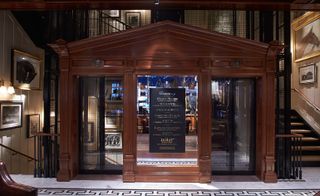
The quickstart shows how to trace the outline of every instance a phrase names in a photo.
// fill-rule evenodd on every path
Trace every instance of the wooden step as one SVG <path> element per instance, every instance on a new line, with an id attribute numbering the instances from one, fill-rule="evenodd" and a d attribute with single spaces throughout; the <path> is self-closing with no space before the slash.
<path id="1" fill-rule="evenodd" d="M 300 134 L 305 134 L 313 132 L 311 130 L 303 129 L 291 129 L 291 133 Z"/>
<path id="2" fill-rule="evenodd" d="M 304 151 L 320 151 L 320 146 L 303 146 L 300 148 Z"/>
<path id="3" fill-rule="evenodd" d="M 320 155 L 304 155 L 300 158 L 302 158 L 302 161 L 320 161 Z"/>
<path id="4" fill-rule="evenodd" d="M 290 125 L 293 126 L 304 126 L 305 124 L 301 122 L 291 122 Z"/>
<path id="5" fill-rule="evenodd" d="M 315 141 L 319 141 L 319 139 L 318 138 L 310 137 L 302 137 L 302 141 L 307 142 Z"/>

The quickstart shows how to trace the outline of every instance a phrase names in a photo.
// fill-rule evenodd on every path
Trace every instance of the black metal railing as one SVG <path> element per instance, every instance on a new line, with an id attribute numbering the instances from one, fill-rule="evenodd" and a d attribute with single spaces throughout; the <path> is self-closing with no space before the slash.
<path id="1" fill-rule="evenodd" d="M 34 177 L 55 177 L 58 171 L 58 163 L 59 147 L 58 140 L 59 134 L 45 133 L 40 132 L 35 134 L 34 145 L 34 152 L 35 156 L 39 161 L 35 162 L 34 169 L 35 167 L 34 173 Z M 46 152 L 50 151 L 50 156 L 45 156 L 44 150 L 44 146 L 46 146 Z"/>
<path id="2" fill-rule="evenodd" d="M 118 18 L 114 17 L 112 17 L 103 11 L 95 11 L 90 14 L 89 36 L 91 37 L 101 35 L 109 34 L 123 31 L 132 28 L 131 26 L 125 23 Z"/>
<path id="3" fill-rule="evenodd" d="M 290 179 L 301 180 L 302 178 L 302 137 L 304 137 L 300 134 L 279 134 L 277 135 L 276 136 L 276 143 L 277 147 L 276 156 L 277 157 L 276 162 L 276 171 L 279 179 Z M 285 147 L 289 145 L 289 148 Z"/>
<path id="4" fill-rule="evenodd" d="M 3 144 L 0 144 L 0 146 L 12 152 L 11 153 L 12 156 L 19 155 L 28 159 L 28 161 L 33 161 L 37 162 L 38 160 L 33 157 L 32 157 L 28 155 L 18 151 Z"/>

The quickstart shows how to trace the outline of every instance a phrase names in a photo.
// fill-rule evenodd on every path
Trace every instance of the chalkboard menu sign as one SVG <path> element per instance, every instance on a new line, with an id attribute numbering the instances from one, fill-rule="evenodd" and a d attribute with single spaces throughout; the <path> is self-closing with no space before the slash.
<path id="1" fill-rule="evenodd" d="M 185 152 L 185 88 L 151 88 L 150 91 L 150 144 L 149 148 L 150 152 L 157 153 L 181 153 Z"/>

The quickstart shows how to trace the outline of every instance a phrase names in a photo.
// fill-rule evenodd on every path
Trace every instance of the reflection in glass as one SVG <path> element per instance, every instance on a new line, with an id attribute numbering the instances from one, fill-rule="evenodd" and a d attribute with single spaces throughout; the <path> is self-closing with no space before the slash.
<path id="1" fill-rule="evenodd" d="M 123 159 L 122 147 L 123 117 L 123 96 L 122 77 L 82 77 L 80 80 L 80 107 L 81 111 L 80 142 L 80 169 L 82 172 L 109 171 L 119 173 L 122 171 Z"/>
<path id="2" fill-rule="evenodd" d="M 198 106 L 198 82 L 196 76 L 171 76 L 139 75 L 137 78 L 137 165 L 146 165 L 171 167 L 172 166 L 197 166 L 198 148 L 197 134 Z M 152 153 L 149 151 L 150 143 L 150 89 L 185 89 L 184 100 L 185 104 L 183 108 L 185 113 L 185 119 L 183 122 L 184 126 L 183 130 L 185 135 L 185 152 L 181 153 Z"/>
<path id="3" fill-rule="evenodd" d="M 212 107 L 213 105 L 212 114 L 212 168 L 213 172 L 221 171 L 226 172 L 240 171 L 243 172 L 254 172 L 254 159 L 255 127 L 255 105 L 254 80 L 250 79 L 219 79 L 217 80 L 212 80 Z"/>

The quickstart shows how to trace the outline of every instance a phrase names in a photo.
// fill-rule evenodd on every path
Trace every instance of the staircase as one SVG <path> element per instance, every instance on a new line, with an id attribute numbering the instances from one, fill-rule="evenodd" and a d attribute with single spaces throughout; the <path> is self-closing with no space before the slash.
<path id="1" fill-rule="evenodd" d="M 320 135 L 309 126 L 298 113 L 294 110 L 292 110 L 291 113 L 290 127 L 292 135 L 293 134 L 299 134 L 303 136 L 302 139 L 301 144 L 302 156 L 301 158 L 303 167 L 309 167 L 320 166 Z"/>

